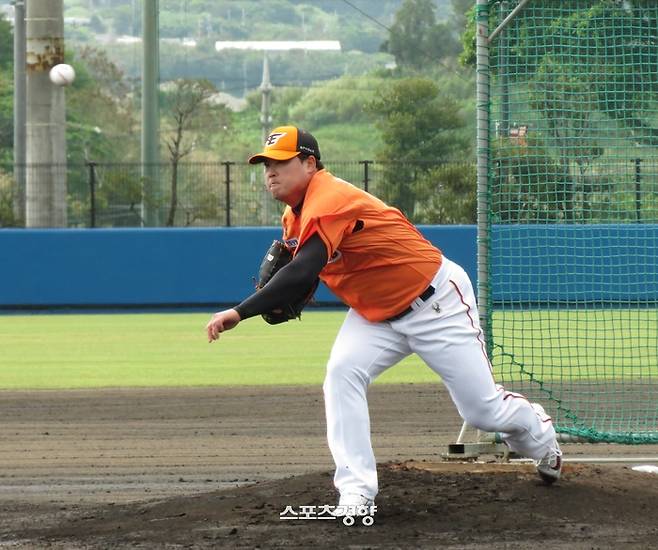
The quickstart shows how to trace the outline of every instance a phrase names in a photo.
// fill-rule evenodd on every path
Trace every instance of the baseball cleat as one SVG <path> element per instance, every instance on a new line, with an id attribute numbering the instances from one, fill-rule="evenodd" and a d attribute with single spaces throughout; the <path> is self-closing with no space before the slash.
<path id="1" fill-rule="evenodd" d="M 536 468 L 539 475 L 546 485 L 552 484 L 560 478 L 562 467 L 562 453 L 556 441 L 556 447 L 540 460 L 535 462 Z"/>
<path id="2" fill-rule="evenodd" d="M 360 494 L 352 493 L 347 493 L 340 496 L 339 502 L 335 509 L 331 512 L 334 517 L 354 516 L 363 516 L 372 515 L 375 510 L 374 504 L 374 500 Z"/>
<path id="3" fill-rule="evenodd" d="M 554 448 L 541 459 L 534 462 L 539 475 L 546 485 L 550 485 L 560 478 L 562 467 L 562 452 L 556 440 Z M 538 403 L 531 403 L 531 406 L 542 421 L 550 420 L 550 418 L 546 413 L 542 405 Z"/>

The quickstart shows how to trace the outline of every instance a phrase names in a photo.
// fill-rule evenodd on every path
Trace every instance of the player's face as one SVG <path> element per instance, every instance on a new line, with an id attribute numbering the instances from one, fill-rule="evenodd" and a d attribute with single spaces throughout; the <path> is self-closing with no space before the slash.
<path id="1" fill-rule="evenodd" d="M 293 207 L 298 205 L 302 200 L 309 182 L 315 171 L 315 163 L 311 157 L 303 161 L 297 156 L 289 160 L 282 161 L 266 159 L 264 163 L 265 181 L 266 187 L 274 198 Z"/>

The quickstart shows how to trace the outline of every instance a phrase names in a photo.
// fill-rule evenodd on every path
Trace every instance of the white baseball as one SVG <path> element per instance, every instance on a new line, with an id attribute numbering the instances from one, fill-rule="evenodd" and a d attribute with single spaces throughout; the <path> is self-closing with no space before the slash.
<path id="1" fill-rule="evenodd" d="M 50 79 L 55 85 L 62 86 L 68 86 L 74 81 L 75 77 L 75 71 L 71 65 L 67 64 L 57 64 L 50 69 L 49 75 Z"/>

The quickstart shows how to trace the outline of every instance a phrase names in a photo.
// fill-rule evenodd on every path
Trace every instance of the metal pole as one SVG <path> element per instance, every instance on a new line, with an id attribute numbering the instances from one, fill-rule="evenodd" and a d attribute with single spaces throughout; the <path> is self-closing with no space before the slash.
<path id="1" fill-rule="evenodd" d="M 519 4 L 515 7 L 512 11 L 499 25 L 496 29 L 489 34 L 488 38 L 488 42 L 491 43 L 504 28 L 508 26 L 510 22 L 514 19 L 530 0 L 520 0 Z M 477 4 L 480 4 L 479 0 L 478 0 Z"/>
<path id="2" fill-rule="evenodd" d="M 33 168 L 26 172 L 26 227 L 67 227 L 67 206 L 65 112 L 65 89 L 50 82 L 48 73 L 53 66 L 64 61 L 64 49 L 63 0 L 52 0 L 45 2 L 31 0 L 27 3 L 26 12 L 26 163 Z"/>
<path id="3" fill-rule="evenodd" d="M 489 16 L 488 0 L 477 0 L 476 7 L 476 133 L 477 177 L 477 267 L 478 279 L 477 284 L 478 294 L 477 298 L 480 324 L 484 332 L 489 356 L 491 356 L 493 340 L 490 329 L 488 301 L 489 283 L 489 252 L 490 242 L 489 237 L 488 192 L 489 144 L 489 118 L 490 104 L 489 85 L 490 81 L 489 60 L 488 20 Z M 448 446 L 448 454 L 464 454 L 463 439 L 468 426 L 464 421 L 458 436 L 457 443 Z M 468 446 L 478 450 L 482 445 L 480 435 L 478 433 L 478 443 Z M 489 434 L 489 436 L 495 438 L 495 434 Z M 479 449 L 474 456 L 479 454 Z"/>
<path id="4" fill-rule="evenodd" d="M 272 118 L 270 114 L 270 96 L 272 88 L 270 77 L 269 65 L 266 52 L 264 55 L 262 81 L 260 87 L 262 97 L 261 110 L 261 118 L 260 118 L 262 129 L 262 142 L 264 144 L 269 134 Z"/>
<path id="5" fill-rule="evenodd" d="M 477 0 L 476 9 L 476 99 L 477 127 L 476 147 L 477 157 L 477 213 L 478 247 L 478 306 L 480 323 L 486 337 L 488 352 L 491 356 L 492 338 L 489 323 L 490 312 L 488 307 L 489 293 L 489 253 L 490 241 L 488 221 L 489 222 L 488 185 L 489 151 L 489 126 L 490 92 L 488 21 L 489 15 L 488 0 Z"/>
<path id="6" fill-rule="evenodd" d="M 96 162 L 88 162 L 89 172 L 90 199 L 90 227 L 95 229 L 96 225 L 96 200 L 95 196 L 96 182 Z"/>
<path id="7" fill-rule="evenodd" d="M 368 160 L 363 160 L 365 161 L 359 161 L 360 163 L 364 165 L 364 175 L 363 179 L 364 189 L 365 192 L 368 192 L 369 184 L 369 165 L 373 162 Z"/>
<path id="8" fill-rule="evenodd" d="M 160 196 L 159 169 L 159 117 L 158 92 L 159 70 L 159 41 L 158 24 L 159 0 L 144 0 L 143 7 L 143 55 L 142 78 L 142 123 L 141 146 L 142 175 L 144 184 L 144 197 L 142 205 L 142 218 L 147 226 L 159 226 L 159 200 Z"/>
<path id="9" fill-rule="evenodd" d="M 641 166 L 642 158 L 635 158 L 635 177 L 636 213 L 636 217 L 637 223 L 641 223 L 641 184 Z"/>
<path id="10" fill-rule="evenodd" d="M 225 188 L 226 196 L 225 194 L 226 206 L 226 226 L 229 227 L 231 226 L 231 208 L 230 204 L 231 200 L 230 188 L 231 176 L 231 171 L 230 166 L 235 163 L 229 161 L 221 163 L 225 166 L 225 182 L 226 190 Z"/>
<path id="11" fill-rule="evenodd" d="M 25 0 L 15 0 L 14 5 L 15 12 L 14 19 L 14 123 L 13 141 L 14 145 L 14 178 L 16 187 L 14 196 L 13 207 L 15 219 L 25 220 L 25 175 L 26 153 L 26 43 L 25 20 Z"/>
<path id="12" fill-rule="evenodd" d="M 506 139 L 509 135 L 510 123 L 510 109 L 509 86 L 509 81 L 507 71 L 508 48 L 507 47 L 508 42 L 507 33 L 501 32 L 498 44 L 498 77 L 500 82 L 501 100 L 501 113 L 500 136 Z M 507 1 L 502 0 L 499 7 L 501 19 L 504 18 L 508 8 Z"/>
<path id="13" fill-rule="evenodd" d="M 260 86 L 260 90 L 262 95 L 261 111 L 262 141 L 263 145 L 266 141 L 271 130 L 272 117 L 270 113 L 270 103 L 272 87 L 270 78 L 270 74 L 267 54 L 265 51 L 264 55 L 262 81 Z M 266 226 L 270 221 L 270 213 L 271 197 L 265 186 L 261 187 L 261 199 L 263 207 L 261 209 L 261 223 Z"/>

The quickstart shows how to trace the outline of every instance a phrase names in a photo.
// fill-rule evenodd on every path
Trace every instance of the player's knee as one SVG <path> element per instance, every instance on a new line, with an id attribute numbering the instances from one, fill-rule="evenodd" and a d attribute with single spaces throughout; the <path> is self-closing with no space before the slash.
<path id="1" fill-rule="evenodd" d="M 473 405 L 463 412 L 464 421 L 470 426 L 477 429 L 488 432 L 494 432 L 498 430 L 499 426 L 497 410 L 493 404 L 484 402 Z"/>
<path id="2" fill-rule="evenodd" d="M 352 388 L 361 388 L 369 384 L 369 378 L 358 365 L 351 361 L 333 357 L 329 361 L 323 387 L 325 393 L 333 391 L 343 391 Z"/>

